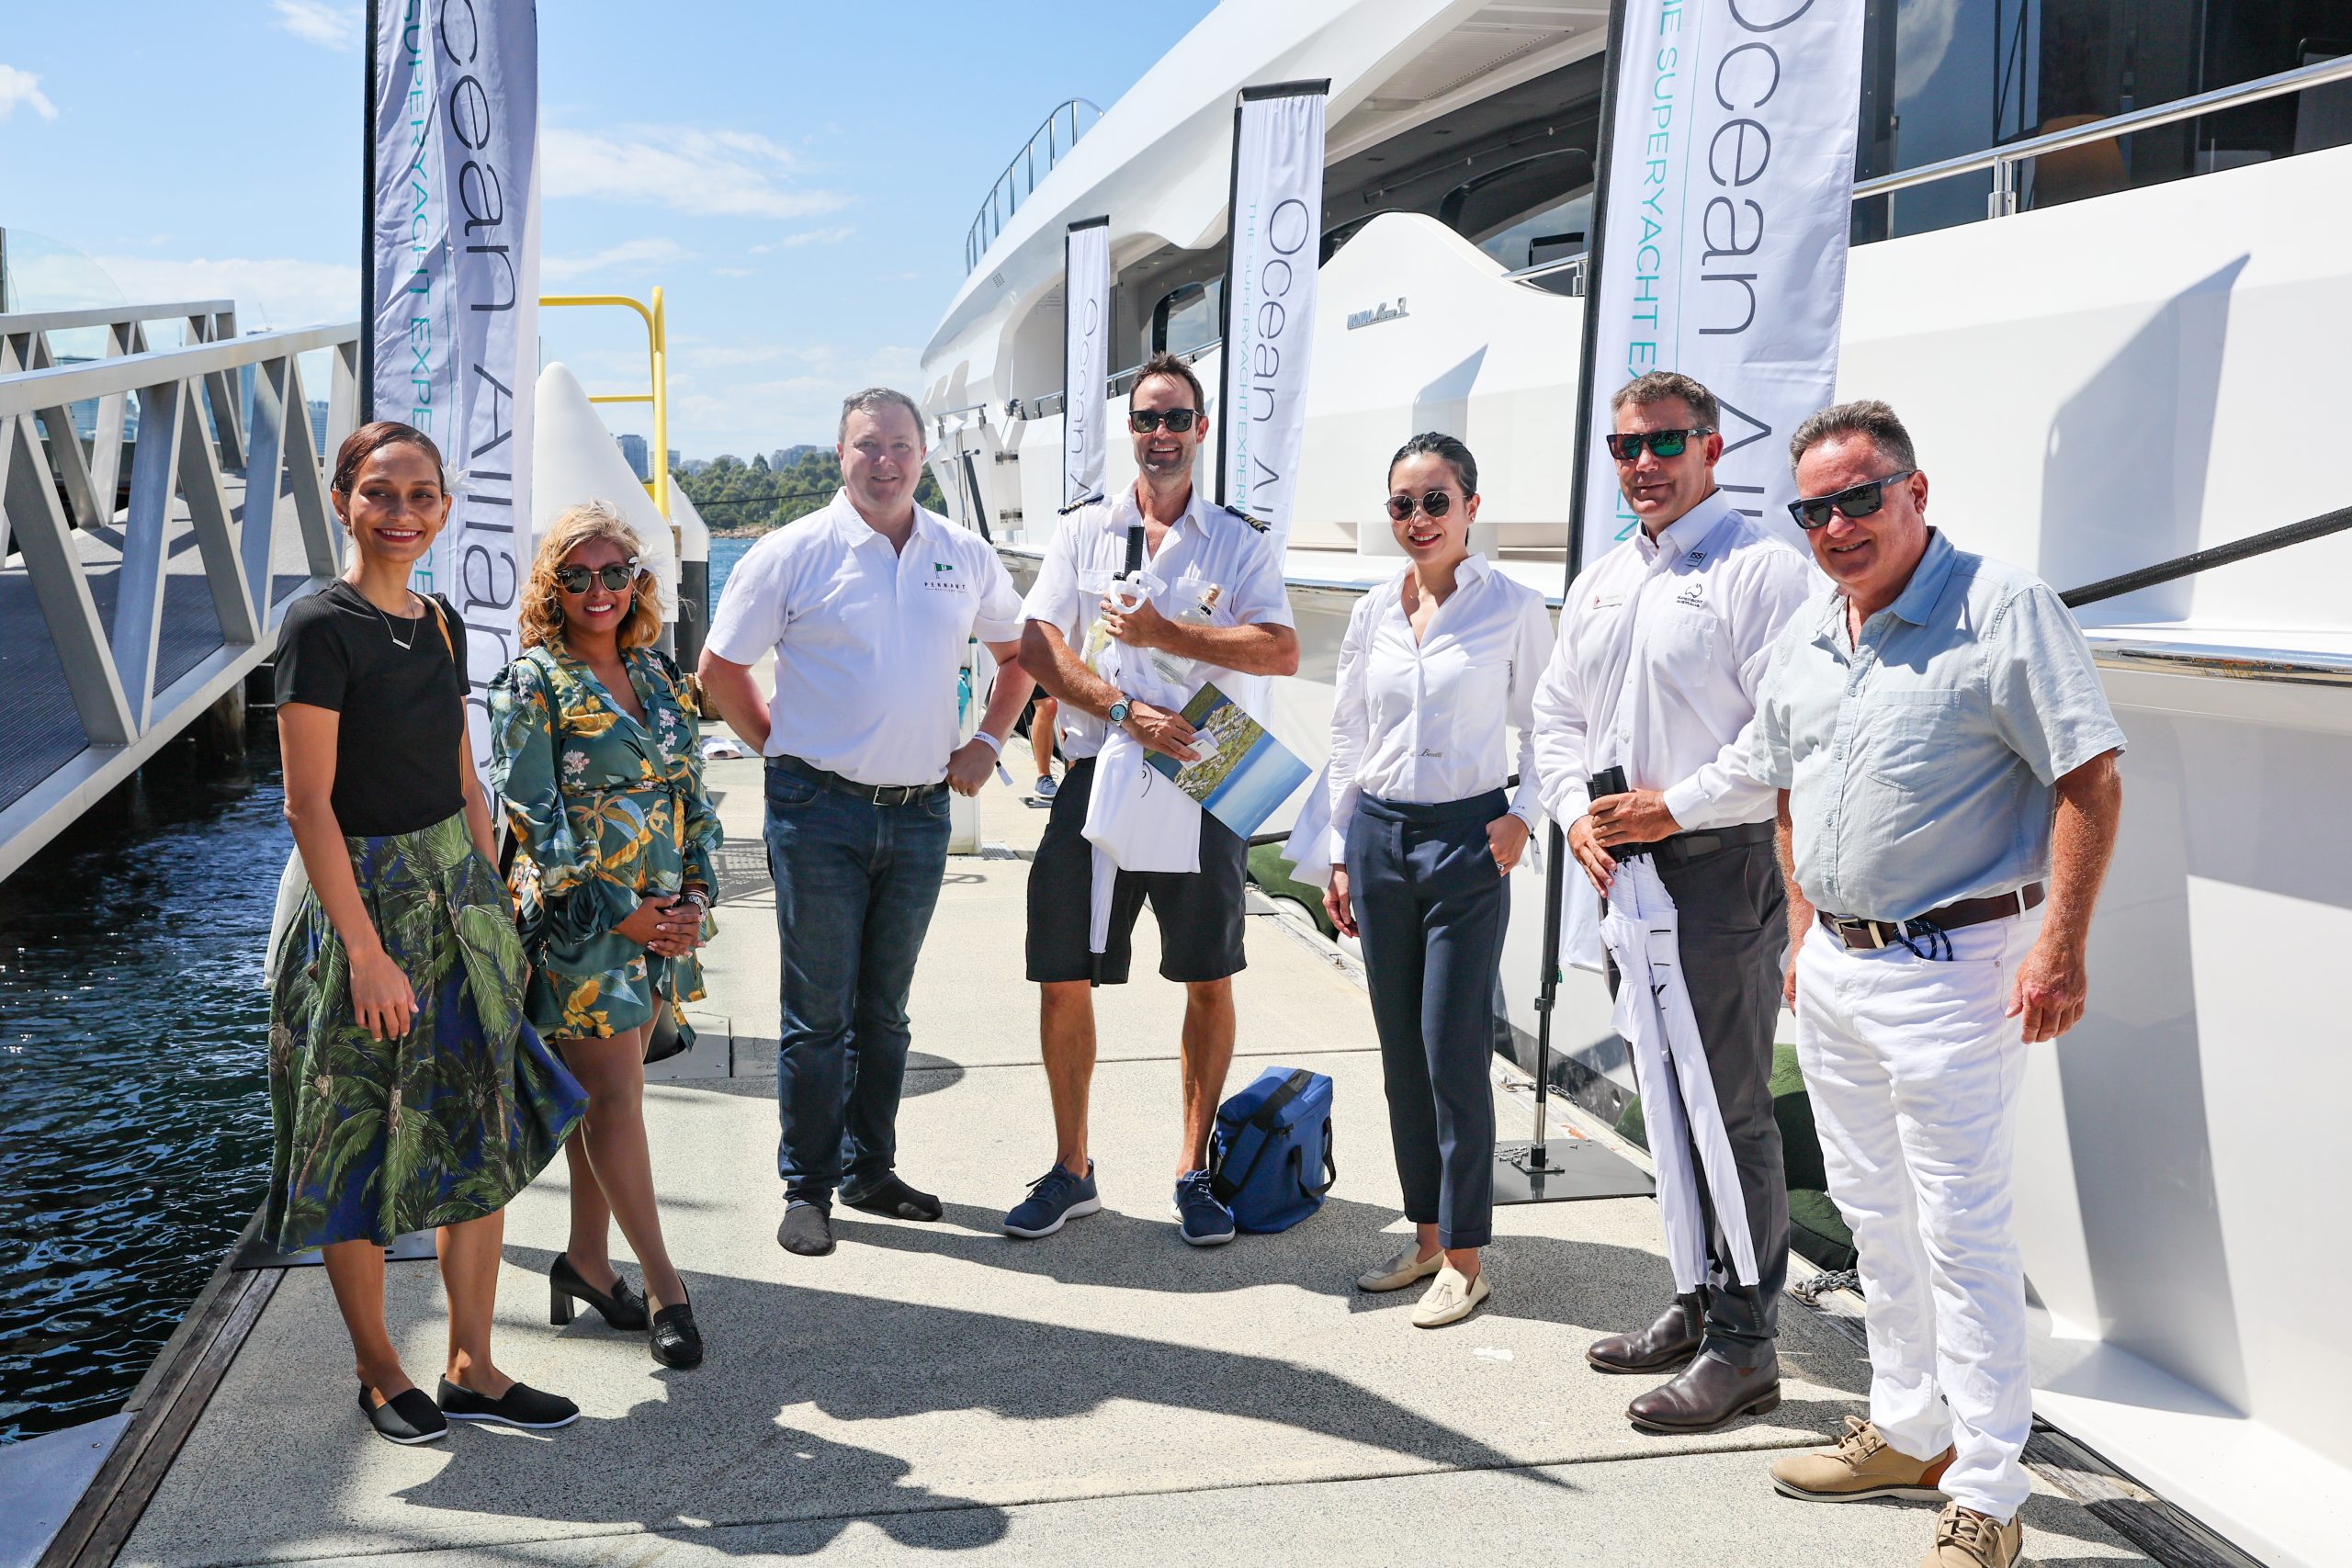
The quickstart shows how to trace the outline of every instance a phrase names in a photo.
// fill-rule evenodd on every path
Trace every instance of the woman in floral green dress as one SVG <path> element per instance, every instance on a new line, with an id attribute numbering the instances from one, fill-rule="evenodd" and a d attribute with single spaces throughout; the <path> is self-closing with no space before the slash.
<path id="1" fill-rule="evenodd" d="M 263 1235 L 285 1252 L 318 1247 L 356 1354 L 360 1408 L 381 1437 L 408 1445 L 444 1437 L 448 1417 L 546 1429 L 577 1418 L 572 1402 L 518 1384 L 492 1362 L 490 1341 L 505 1204 L 544 1168 L 583 1113 L 583 1095 L 524 1020 L 522 949 L 490 855 L 491 821 L 466 735 L 465 628 L 445 600 L 422 600 L 406 587 L 412 570 L 446 522 L 451 502 L 435 446 L 414 428 L 385 421 L 357 430 L 339 450 L 331 497 L 356 547 L 349 575 L 288 609 L 274 667 L 287 812 L 308 885 L 275 951 L 268 1072 L 276 1135 Z M 384 1313 L 384 1247 L 401 1234 L 437 1227 L 437 1257 L 449 1303 L 449 1347 L 436 1401 L 409 1382 L 390 1339 Z"/>
<path id="2" fill-rule="evenodd" d="M 574 1300 L 587 1302 L 614 1327 L 647 1327 L 654 1358 L 672 1367 L 698 1365 L 704 1349 L 684 1284 L 667 1253 L 659 1220 L 642 1111 L 645 1050 L 658 1024 L 668 1023 L 691 1043 L 682 1007 L 705 994 L 695 950 L 707 933 L 720 829 L 702 784 L 696 704 L 676 665 L 650 646 L 662 628 L 654 578 L 639 567 L 639 540 L 611 508 L 594 502 L 564 512 L 542 536 L 517 613 L 525 653 L 492 683 L 492 778 L 519 848 L 512 878 L 532 965 L 527 1012 L 590 1092 L 588 1120 L 566 1147 L 572 1175 L 571 1242 L 549 1268 L 553 1321 L 569 1322 Z M 616 1220 L 644 1270 L 645 1299 L 638 1299 L 608 1258 L 608 1229 Z"/>

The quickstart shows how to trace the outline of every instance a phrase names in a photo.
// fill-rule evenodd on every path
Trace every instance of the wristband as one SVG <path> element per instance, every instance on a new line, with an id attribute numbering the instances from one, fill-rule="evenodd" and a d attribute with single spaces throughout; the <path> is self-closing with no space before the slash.
<path id="1" fill-rule="evenodd" d="M 976 731 L 974 738 L 986 743 L 995 754 L 1001 755 L 1003 742 L 983 728 Z"/>

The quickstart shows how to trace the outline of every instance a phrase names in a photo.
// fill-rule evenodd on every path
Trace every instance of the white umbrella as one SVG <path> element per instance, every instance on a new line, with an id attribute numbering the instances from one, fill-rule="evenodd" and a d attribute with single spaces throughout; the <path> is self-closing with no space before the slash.
<path id="1" fill-rule="evenodd" d="M 1621 973 L 1612 1023 L 1631 1051 L 1653 1158 L 1668 1257 L 1679 1294 L 1695 1293 L 1706 1280 L 1708 1241 L 1697 1173 L 1691 1170 L 1689 1150 L 1696 1145 L 1716 1219 L 1732 1252 L 1732 1264 L 1741 1286 L 1755 1286 L 1759 1277 L 1734 1157 L 1679 963 L 1678 910 L 1648 855 L 1620 863 L 1611 884 L 1600 931 Z"/>

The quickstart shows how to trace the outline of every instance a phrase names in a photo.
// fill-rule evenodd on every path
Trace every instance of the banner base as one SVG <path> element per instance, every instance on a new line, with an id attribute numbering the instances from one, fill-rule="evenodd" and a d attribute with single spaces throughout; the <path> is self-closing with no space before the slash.
<path id="1" fill-rule="evenodd" d="M 1655 1196 L 1653 1179 L 1596 1139 L 1565 1135 L 1536 1145 L 1525 1143 L 1498 1145 L 1495 1154 L 1493 1202 L 1498 1207 L 1519 1204 Z"/>

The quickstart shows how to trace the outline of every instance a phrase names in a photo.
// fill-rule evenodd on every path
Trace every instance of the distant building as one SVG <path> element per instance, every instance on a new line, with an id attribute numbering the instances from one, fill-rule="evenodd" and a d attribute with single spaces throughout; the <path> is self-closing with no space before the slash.
<path id="1" fill-rule="evenodd" d="M 828 447 L 812 444 L 803 444 L 776 449 L 770 457 L 771 469 L 779 469 L 790 467 L 805 457 L 828 451 Z"/>
<path id="2" fill-rule="evenodd" d="M 667 452 L 667 468 L 673 472 L 681 470 L 681 455 L 679 449 L 670 448 Z"/>
<path id="3" fill-rule="evenodd" d="M 334 456 L 326 451 L 327 435 L 330 404 L 326 400 L 307 400 L 306 408 L 315 450 L 324 458 Z"/>
<path id="4" fill-rule="evenodd" d="M 616 437 L 620 450 L 631 471 L 641 483 L 651 479 L 648 445 L 644 436 L 634 434 L 623 434 Z"/>
<path id="5" fill-rule="evenodd" d="M 674 465 L 675 471 L 687 475 L 700 474 L 711 466 L 710 459 L 685 459 Z"/>

